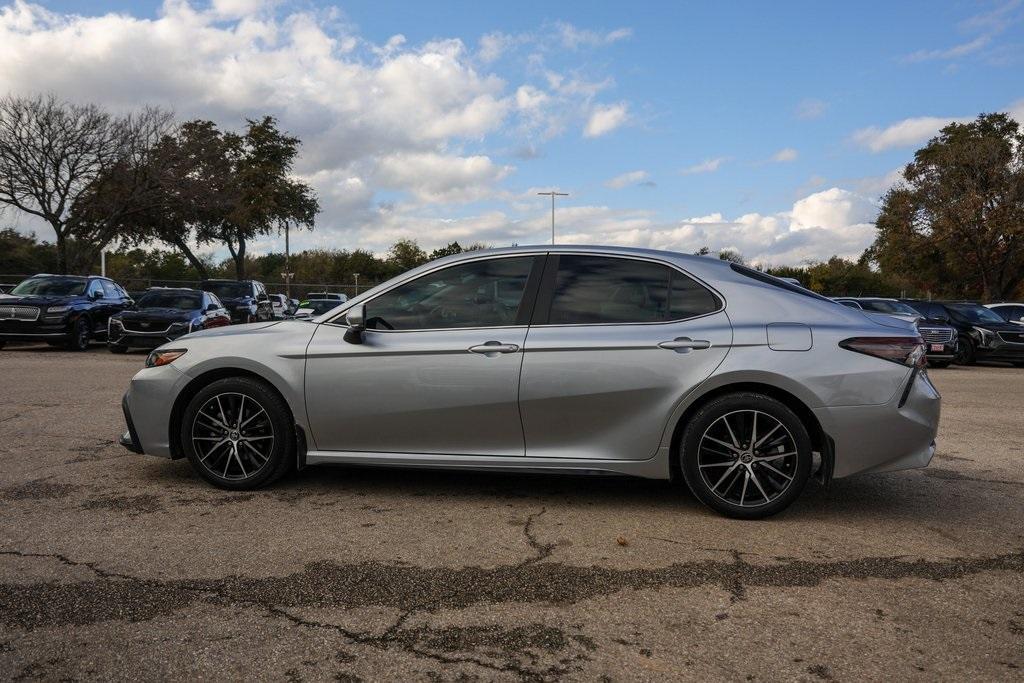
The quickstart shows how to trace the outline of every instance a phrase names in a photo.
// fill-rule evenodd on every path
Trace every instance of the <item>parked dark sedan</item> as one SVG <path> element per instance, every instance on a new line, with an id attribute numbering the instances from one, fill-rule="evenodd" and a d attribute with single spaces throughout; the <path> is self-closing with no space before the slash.
<path id="1" fill-rule="evenodd" d="M 989 308 L 973 302 L 903 300 L 928 318 L 945 322 L 957 330 L 956 363 L 968 365 L 978 360 L 985 360 L 1009 362 L 1019 367 L 1024 367 L 1024 331 L 1020 326 L 1009 323 Z"/>
<path id="2" fill-rule="evenodd" d="M 96 276 L 75 276 L 40 274 L 26 279 L 0 298 L 0 349 L 8 341 L 42 341 L 54 346 L 64 346 L 71 350 L 85 350 L 93 339 L 106 338 L 108 318 L 131 305 L 132 300 L 120 286 L 108 278 Z"/>
<path id="3" fill-rule="evenodd" d="M 230 313 L 232 323 L 246 323 L 268 321 L 273 319 L 274 315 L 271 301 L 263 284 L 259 282 L 250 280 L 237 281 L 233 280 L 205 280 L 200 285 L 201 290 L 212 293 L 217 296 Z"/>
<path id="4" fill-rule="evenodd" d="M 193 289 L 153 288 L 142 295 L 132 309 L 110 317 L 108 331 L 108 348 L 113 353 L 124 353 L 130 348 L 154 348 L 193 331 L 230 325 L 231 321 L 229 314 L 214 294 Z"/>

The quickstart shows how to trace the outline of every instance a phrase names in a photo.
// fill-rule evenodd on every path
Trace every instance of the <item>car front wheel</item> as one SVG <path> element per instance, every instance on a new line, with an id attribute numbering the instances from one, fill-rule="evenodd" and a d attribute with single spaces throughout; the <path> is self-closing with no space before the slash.
<path id="1" fill-rule="evenodd" d="M 754 393 L 735 393 L 714 399 L 696 411 L 683 433 L 679 450 L 683 476 L 690 489 L 699 500 L 720 513 L 741 519 L 758 519 L 777 513 L 791 504 L 801 493 L 809 476 L 812 462 L 812 449 L 808 431 L 795 413 L 782 403 L 766 395 Z"/>
<path id="2" fill-rule="evenodd" d="M 237 490 L 255 489 L 272 483 L 288 472 L 294 462 L 295 442 L 294 428 L 288 407 L 280 397 L 263 382 L 252 378 L 234 377 L 218 380 L 201 389 L 190 401 L 184 412 L 180 432 L 181 444 L 192 465 L 203 478 L 221 488 Z"/>
<path id="3" fill-rule="evenodd" d="M 87 317 L 83 315 L 78 317 L 72 326 L 72 329 L 67 342 L 67 349 L 74 351 L 84 351 L 88 349 L 91 335 L 90 323 Z"/>
<path id="4" fill-rule="evenodd" d="M 972 365 L 975 361 L 975 351 L 973 342 L 969 338 L 963 337 L 959 337 L 956 346 L 954 362 L 961 365 Z"/>

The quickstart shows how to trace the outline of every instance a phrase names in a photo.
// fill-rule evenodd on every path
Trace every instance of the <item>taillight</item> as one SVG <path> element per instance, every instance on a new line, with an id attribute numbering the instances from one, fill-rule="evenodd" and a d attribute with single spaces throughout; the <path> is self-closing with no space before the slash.
<path id="1" fill-rule="evenodd" d="M 840 341 L 839 346 L 848 350 L 872 356 L 911 367 L 924 367 L 926 360 L 926 349 L 924 341 L 921 337 L 857 337 Z"/>

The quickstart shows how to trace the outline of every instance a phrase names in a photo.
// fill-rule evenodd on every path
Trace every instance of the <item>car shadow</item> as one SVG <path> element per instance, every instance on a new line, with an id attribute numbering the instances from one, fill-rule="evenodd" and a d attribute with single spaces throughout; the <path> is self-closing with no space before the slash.
<path id="1" fill-rule="evenodd" d="M 301 505 L 304 499 L 320 499 L 344 492 L 389 501 L 403 499 L 415 500 L 507 502 L 521 499 L 549 505 L 574 505 L 629 510 L 652 508 L 718 517 L 691 494 L 685 484 L 613 475 L 579 475 L 550 473 L 485 472 L 336 465 L 311 466 L 255 494 L 265 494 L 285 503 Z M 979 495 L 978 487 L 1007 492 L 1015 487 L 1024 487 L 1024 482 L 983 481 L 955 471 L 936 468 L 857 476 L 823 485 L 812 478 L 801 496 L 776 518 L 798 519 L 802 521 L 871 520 L 905 519 L 924 524 L 945 526 L 1006 514 L 1006 498 L 1001 495 Z M 179 461 L 158 463 L 146 473 L 152 483 L 168 485 L 179 490 L 208 486 L 192 470 L 187 462 Z"/>

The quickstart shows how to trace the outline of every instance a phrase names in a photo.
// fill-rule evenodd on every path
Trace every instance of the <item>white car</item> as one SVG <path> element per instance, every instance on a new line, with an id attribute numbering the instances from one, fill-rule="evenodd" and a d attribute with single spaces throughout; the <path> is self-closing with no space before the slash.
<path id="1" fill-rule="evenodd" d="M 272 307 L 273 317 L 280 319 L 285 318 L 288 314 L 290 308 L 288 299 L 282 294 L 270 294 L 269 297 Z"/>
<path id="2" fill-rule="evenodd" d="M 1008 322 L 1024 326 L 1024 303 L 1003 302 L 1001 303 L 987 304 L 986 307 L 994 311 L 1001 317 Z"/>

